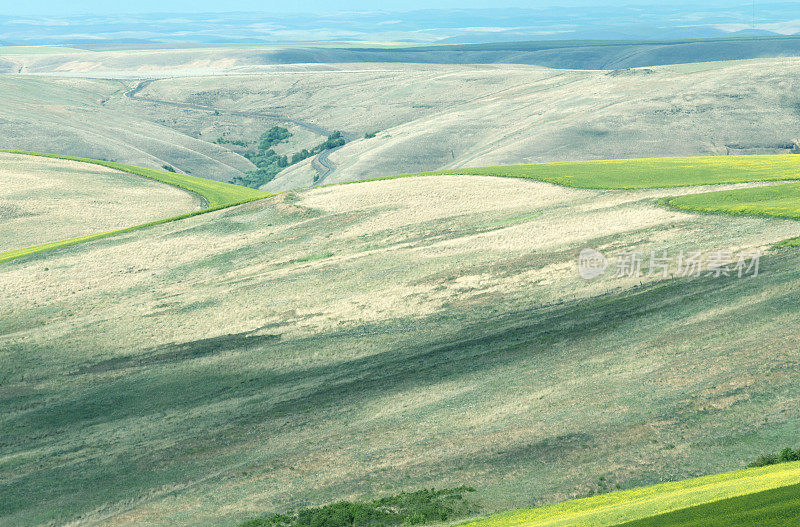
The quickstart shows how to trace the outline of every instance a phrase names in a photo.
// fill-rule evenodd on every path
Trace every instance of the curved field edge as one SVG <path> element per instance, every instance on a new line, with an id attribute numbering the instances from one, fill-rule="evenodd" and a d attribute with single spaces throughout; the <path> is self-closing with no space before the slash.
<path id="1" fill-rule="evenodd" d="M 223 182 L 178 173 L 123 164 L 115 162 L 78 157 L 45 153 L 15 150 L 0 149 L 0 153 L 6 153 L 35 156 L 79 162 L 103 166 L 157 181 L 197 194 L 205 200 L 209 209 L 216 209 L 243 203 L 268 196 L 268 194 L 258 190 Z"/>
<path id="2" fill-rule="evenodd" d="M 692 212 L 793 219 L 800 220 L 800 182 L 794 182 L 751 188 L 707 192 L 698 194 L 662 199 L 661 203 L 672 208 Z M 779 246 L 795 246 L 800 245 L 800 238 L 792 238 L 779 244 Z"/>
<path id="3" fill-rule="evenodd" d="M 530 179 L 574 188 L 600 190 L 634 190 L 751 183 L 777 183 L 759 187 L 707 192 L 663 199 L 658 201 L 663 205 L 684 211 L 794 219 L 800 218 L 800 155 L 786 154 L 778 155 L 675 157 L 567 162 L 468 168 L 416 173 L 370 179 L 361 181 L 376 181 L 412 177 L 443 175 L 471 175 Z M 800 245 L 800 237 L 782 241 L 779 246 Z M 783 181 L 791 183 L 778 184 Z"/>
<path id="4" fill-rule="evenodd" d="M 200 196 L 206 205 L 203 209 L 142 224 L 124 228 L 17 249 L 0 253 L 0 263 L 18 258 L 60 248 L 84 243 L 187 218 L 269 197 L 274 195 L 250 188 L 188 175 L 101 160 L 45 153 L 14 150 L 0 149 L 0 153 L 18 154 L 66 160 L 98 165 L 143 177 L 176 187 Z"/>
<path id="5" fill-rule="evenodd" d="M 727 527 L 762 525 L 795 527 L 800 513 L 800 484 L 797 484 L 731 498 L 687 508 L 621 524 L 619 527 L 707 527 L 723 525 Z"/>
<path id="6" fill-rule="evenodd" d="M 533 527 L 579 525 L 612 526 L 710 503 L 800 484 L 800 462 L 749 469 L 638 488 L 558 503 L 537 508 L 516 510 L 462 523 L 459 527 Z"/>

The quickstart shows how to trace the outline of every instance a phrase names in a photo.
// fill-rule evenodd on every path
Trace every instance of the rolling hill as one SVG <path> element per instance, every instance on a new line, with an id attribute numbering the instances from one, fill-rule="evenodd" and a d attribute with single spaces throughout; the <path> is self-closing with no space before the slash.
<path id="1" fill-rule="evenodd" d="M 368 43 L 272 44 L 141 45 L 131 44 L 120 46 L 90 46 L 76 50 L 52 48 L 53 53 L 48 57 L 26 57 L 29 70 L 40 72 L 43 67 L 54 69 L 82 60 L 110 59 L 115 64 L 135 62 L 145 55 L 164 63 L 180 57 L 199 66 L 207 65 L 208 61 L 233 60 L 242 65 L 328 64 L 359 63 L 453 64 L 462 65 L 487 64 L 516 64 L 540 66 L 558 69 L 609 70 L 677 64 L 800 56 L 800 36 L 750 36 L 744 35 L 723 37 L 647 40 L 566 40 L 420 45 L 372 45 Z M 9 54 L 18 55 L 12 46 L 4 51 Z M 124 53 L 116 52 L 115 47 L 121 47 Z"/>
<path id="2" fill-rule="evenodd" d="M 475 175 L 439 175 L 305 189 L 3 263 L 0 285 L 0 397 L 4 410 L 0 417 L 0 518 L 7 525 L 72 521 L 143 524 L 229 524 L 267 512 L 428 487 L 476 486 L 476 498 L 486 513 L 659 482 L 730 470 L 797 438 L 796 309 L 798 290 L 797 248 L 771 249 L 757 278 L 606 277 L 590 282 L 578 277 L 574 261 L 580 249 L 662 251 L 765 250 L 800 233 L 796 221 L 727 215 L 701 215 L 665 208 L 660 199 L 700 197 L 710 186 L 618 190 L 567 188 L 536 180 Z M 612 186 L 618 174 L 596 170 L 594 187 Z M 680 168 L 674 184 L 700 182 Z M 730 191 L 751 185 L 740 183 L 712 189 Z"/>
<path id="3" fill-rule="evenodd" d="M 317 130 L 342 131 L 353 140 L 327 157 L 331 170 L 322 183 L 349 181 L 401 173 L 507 164 L 650 157 L 788 153 L 799 150 L 800 130 L 797 123 L 798 59 L 792 58 L 677 65 L 614 71 L 556 70 L 527 65 L 351 64 L 272 65 L 259 63 L 255 50 L 220 48 L 33 54 L 6 57 L 22 67 L 23 74 L 0 77 L 0 89 L 9 94 L 0 101 L 0 134 L 7 138 L 5 147 L 103 159 L 152 168 L 170 165 L 181 171 L 226 182 L 256 168 L 232 141 L 252 146 L 264 131 L 274 126 L 287 126 L 294 135 L 284 154 L 312 148 L 325 139 Z M 262 189 L 271 192 L 311 185 L 323 170 L 315 157 L 288 168 Z M 58 137 L 46 132 L 58 125 Z"/>
<path id="4" fill-rule="evenodd" d="M 121 228 L 181 214 L 200 209 L 203 205 L 198 197 L 156 182 L 96 165 L 37 157 L 0 153 L 0 171 L 3 183 L 0 193 L 0 217 L 2 224 L 0 231 L 0 253 L 13 249 Z"/>
<path id="5" fill-rule="evenodd" d="M 229 207 L 268 197 L 265 192 L 163 170 L 156 170 L 105 161 L 43 153 L 7 150 L 0 150 L 0 156 L 10 168 L 4 175 L 7 181 L 5 213 L 12 220 L 21 215 L 22 221 L 6 225 L 7 242 L 17 247 L 0 252 L 0 262 L 100 239 Z M 134 187 L 140 187 L 138 201 L 118 203 Z M 97 232 L 99 227 L 118 227 L 114 229 Z M 183 193 L 170 190 L 169 186 L 188 191 Z M 171 201 L 159 207 L 158 199 Z M 105 182 L 98 174 L 106 175 Z M 45 241 L 29 246 L 24 244 Z M 170 216 L 168 212 L 182 212 Z"/>

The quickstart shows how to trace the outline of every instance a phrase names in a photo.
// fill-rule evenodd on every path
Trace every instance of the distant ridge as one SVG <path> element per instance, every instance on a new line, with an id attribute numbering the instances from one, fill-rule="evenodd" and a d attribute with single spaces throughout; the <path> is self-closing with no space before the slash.
<path id="1" fill-rule="evenodd" d="M 619 69 L 684 63 L 800 56 L 800 37 L 753 36 L 700 39 L 633 41 L 539 41 L 415 46 L 392 48 L 337 48 L 295 47 L 265 52 L 260 58 L 267 63 L 283 64 L 298 63 L 387 62 L 458 64 L 493 64 L 502 63 L 536 65 L 562 69 Z"/>
<path id="2" fill-rule="evenodd" d="M 560 69 L 593 70 L 614 70 L 675 64 L 786 57 L 800 57 L 800 36 L 753 36 L 660 40 L 554 40 L 457 44 L 391 45 L 376 45 L 354 42 L 286 43 L 282 44 L 258 43 L 159 43 L 137 41 L 83 44 L 72 44 L 69 48 L 101 52 L 119 50 L 214 50 L 218 55 L 236 59 L 240 66 L 257 65 L 364 63 L 477 64 L 525 64 Z M 0 60 L 0 71 L 10 69 L 7 63 L 4 67 Z M 63 54 L 63 60 L 69 60 L 68 54 Z"/>

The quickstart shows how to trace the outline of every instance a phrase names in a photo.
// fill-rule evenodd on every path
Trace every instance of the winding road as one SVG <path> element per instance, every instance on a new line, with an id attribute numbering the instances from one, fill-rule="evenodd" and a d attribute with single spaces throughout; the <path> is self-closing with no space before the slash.
<path id="1" fill-rule="evenodd" d="M 336 148 L 323 151 L 312 159 L 312 165 L 319 174 L 312 186 L 318 186 L 322 184 L 325 179 L 334 171 L 336 167 L 334 163 L 329 160 L 329 155 L 342 147 L 341 146 Z"/>

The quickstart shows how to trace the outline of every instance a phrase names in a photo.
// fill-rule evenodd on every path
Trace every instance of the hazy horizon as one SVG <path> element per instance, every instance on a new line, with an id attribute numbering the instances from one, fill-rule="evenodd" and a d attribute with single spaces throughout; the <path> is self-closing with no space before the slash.
<path id="1" fill-rule="evenodd" d="M 174 0 L 168 1 L 142 0 L 138 2 L 122 4 L 103 0 L 77 0 L 67 3 L 51 0 L 34 0 L 26 3 L 8 3 L 0 7 L 0 16 L 66 16 L 89 15 L 156 14 L 188 14 L 208 13 L 223 14 L 249 12 L 268 15 L 307 14 L 336 14 L 354 12 L 406 12 L 430 10 L 491 10 L 516 8 L 526 10 L 545 9 L 555 7 L 586 7 L 623 8 L 628 6 L 645 7 L 662 7 L 663 3 L 646 0 L 546 0 L 534 2 L 518 0 L 500 0 L 493 2 L 485 0 L 440 0 L 432 6 L 430 2 L 389 0 L 380 3 L 380 7 L 376 9 L 375 2 L 367 0 L 351 0 L 337 3 L 335 8 L 330 8 L 330 2 L 319 0 L 307 0 L 300 9 L 294 4 L 282 2 L 263 2 L 252 0 L 243 0 L 236 3 L 236 9 L 220 9 L 220 3 L 207 0 Z M 704 3 L 703 8 L 731 8 L 731 2 L 712 1 Z M 687 6 L 697 7 L 697 3 L 685 0 L 679 0 L 670 3 L 670 7 Z M 744 2 L 739 4 L 750 9 L 751 3 Z"/>
<path id="2" fill-rule="evenodd" d="M 294 5 L 258 4 L 247 1 L 237 4 L 237 12 L 213 13 L 214 4 L 204 1 L 193 3 L 191 10 L 186 2 L 140 2 L 134 6 L 140 13 L 109 13 L 114 10 L 135 9 L 130 6 L 123 8 L 103 2 L 81 1 L 66 6 L 49 1 L 43 1 L 4 7 L 5 11 L 20 11 L 18 15 L 0 14 L 0 45 L 94 45 L 110 43 L 166 44 L 171 43 L 246 43 L 372 41 L 422 43 L 471 43 L 555 40 L 628 40 L 720 37 L 742 35 L 794 35 L 800 32 L 800 18 L 794 19 L 790 15 L 798 2 L 772 2 L 759 4 L 754 11 L 750 3 L 727 4 L 712 2 L 702 6 L 681 2 L 668 5 L 637 1 L 598 2 L 594 0 L 549 0 L 532 7 L 518 7 L 522 2 L 499 2 L 489 9 L 484 1 L 460 3 L 458 9 L 448 8 L 456 2 L 439 2 L 434 8 L 418 9 L 419 2 L 398 3 L 381 4 L 381 10 L 358 10 L 368 2 L 353 1 L 339 4 L 337 13 L 315 1 L 303 5 L 305 10 L 318 12 L 301 14 Z M 76 12 L 96 6 L 91 15 L 80 15 Z M 168 14 L 151 12 L 157 7 Z M 39 13 L 23 15 L 25 10 Z"/>

